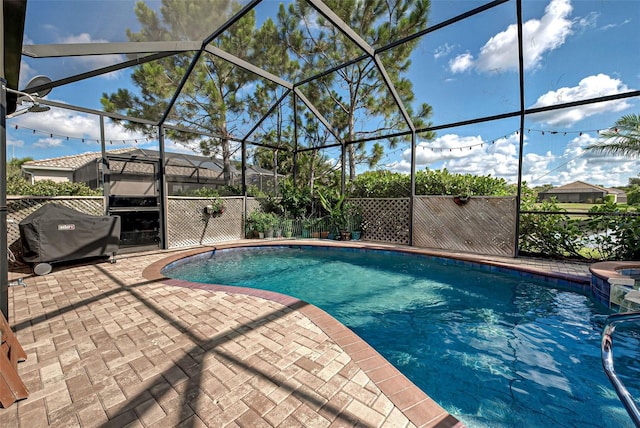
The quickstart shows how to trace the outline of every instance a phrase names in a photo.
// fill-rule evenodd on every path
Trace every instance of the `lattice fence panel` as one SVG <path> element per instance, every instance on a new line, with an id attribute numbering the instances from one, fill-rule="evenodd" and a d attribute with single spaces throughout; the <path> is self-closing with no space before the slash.
<path id="1" fill-rule="evenodd" d="M 361 199 L 349 199 L 348 202 L 357 206 L 361 209 L 363 220 L 365 227 L 363 231 L 362 239 L 370 241 L 403 244 L 409 244 L 409 229 L 410 221 L 409 198 L 385 198 L 367 199 L 363 198 Z"/>
<path id="2" fill-rule="evenodd" d="M 452 196 L 422 196 L 416 198 L 414 204 L 414 245 L 420 247 L 491 255 L 510 256 L 515 256 L 516 202 L 515 197 L 472 197 L 463 205 L 457 205 Z"/>
<path id="3" fill-rule="evenodd" d="M 249 214 L 255 210 L 261 211 L 261 207 L 258 199 L 254 198 L 247 198 L 246 200 L 247 214 Z"/>
<path id="4" fill-rule="evenodd" d="M 27 196 L 29 197 L 7 197 L 7 218 L 8 222 L 7 229 L 8 234 L 7 238 L 9 247 L 19 260 L 22 252 L 18 224 L 28 216 L 44 205 L 50 203 L 56 203 L 87 214 L 100 216 L 104 215 L 105 210 L 103 197 L 46 197 Z"/>
<path id="5" fill-rule="evenodd" d="M 221 241 L 234 240 L 245 238 L 242 230 L 244 205 L 242 197 L 219 198 L 224 202 L 225 210 L 221 215 L 212 216 L 203 214 L 205 207 L 211 203 L 211 199 L 205 198 L 188 198 L 170 197 L 168 201 L 167 225 L 168 235 L 168 247 L 173 248 L 203 244 L 208 245 Z"/>

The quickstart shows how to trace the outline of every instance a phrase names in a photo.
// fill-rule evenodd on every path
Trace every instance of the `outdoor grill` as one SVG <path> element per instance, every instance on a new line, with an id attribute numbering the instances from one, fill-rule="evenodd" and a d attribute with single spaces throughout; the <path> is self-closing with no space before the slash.
<path id="1" fill-rule="evenodd" d="M 83 213 L 59 204 L 51 203 L 42 206 L 19 223 L 20 238 L 22 246 L 22 257 L 25 262 L 38 264 L 62 262 L 94 257 L 109 256 L 114 257 L 119 248 L 120 240 L 120 218 L 116 216 L 95 216 Z"/>

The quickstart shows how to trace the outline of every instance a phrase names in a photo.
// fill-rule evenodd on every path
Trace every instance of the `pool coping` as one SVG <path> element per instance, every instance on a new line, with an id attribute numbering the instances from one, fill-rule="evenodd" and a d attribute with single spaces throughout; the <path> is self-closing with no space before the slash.
<path id="1" fill-rule="evenodd" d="M 629 279 L 632 286 L 634 281 L 625 271 L 640 270 L 640 261 L 610 261 L 606 262 L 600 262 L 592 264 L 590 268 L 591 274 L 612 284 L 616 283 L 617 284 L 627 285 Z"/>
<path id="2" fill-rule="evenodd" d="M 415 426 L 464 427 L 464 424 L 451 415 L 411 381 L 358 335 L 320 308 L 296 298 L 283 294 L 254 288 L 197 283 L 169 278 L 162 275 L 161 270 L 170 263 L 192 256 L 222 249 L 280 246 L 296 246 L 329 247 L 387 251 L 394 251 L 409 254 L 422 255 L 438 259 L 444 259 L 467 265 L 488 266 L 490 270 L 513 273 L 519 273 L 524 276 L 545 280 L 552 280 L 553 284 L 564 283 L 573 283 L 579 286 L 589 285 L 590 281 L 583 277 L 562 273 L 546 271 L 525 266 L 516 266 L 476 255 L 436 252 L 414 247 L 405 247 L 360 241 L 337 242 L 321 240 L 256 240 L 252 241 L 223 243 L 218 245 L 188 249 L 169 256 L 151 264 L 143 270 L 142 276 L 149 280 L 160 281 L 165 284 L 178 287 L 248 295 L 276 302 L 299 312 L 308 318 L 349 355 L 355 364 L 361 368 L 376 385 Z"/>
<path id="3" fill-rule="evenodd" d="M 627 301 L 636 303 L 640 303 L 640 292 L 636 287 L 636 279 L 630 276 L 634 274 L 640 274 L 640 261 L 607 261 L 592 264 L 589 269 L 592 276 L 591 287 L 593 291 L 597 296 L 601 296 L 600 300 L 604 303 L 611 309 L 621 311 L 622 301 Z M 613 293 L 616 288 L 623 289 L 622 300 L 619 297 L 621 293 Z M 614 294 L 619 296 L 614 298 Z"/>
<path id="4" fill-rule="evenodd" d="M 218 249 L 227 249 L 241 247 L 281 246 L 290 244 L 294 241 L 267 241 L 256 242 L 225 244 L 188 250 L 167 257 L 151 264 L 143 270 L 142 275 L 149 280 L 158 280 L 167 285 L 203 290 L 216 291 L 234 294 L 243 294 L 274 301 L 299 312 L 320 328 L 324 333 L 347 353 L 356 365 L 362 369 L 376 385 L 407 418 L 418 427 L 426 426 L 437 427 L 462 427 L 466 426 L 445 410 L 353 331 L 316 306 L 290 296 L 279 293 L 245 287 L 239 287 L 210 284 L 202 284 L 168 278 L 161 274 L 161 269 L 168 264 L 180 259 Z M 327 246 L 323 242 L 295 241 L 302 245 Z"/>

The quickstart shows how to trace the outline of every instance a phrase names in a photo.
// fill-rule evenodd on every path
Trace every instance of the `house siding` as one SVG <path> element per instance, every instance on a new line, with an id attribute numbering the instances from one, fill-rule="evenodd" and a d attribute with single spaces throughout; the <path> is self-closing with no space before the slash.
<path id="1" fill-rule="evenodd" d="M 554 193 L 550 191 L 540 195 L 540 200 L 550 200 L 554 198 L 561 203 L 591 203 L 602 202 L 606 194 L 603 192 L 590 192 Z"/>

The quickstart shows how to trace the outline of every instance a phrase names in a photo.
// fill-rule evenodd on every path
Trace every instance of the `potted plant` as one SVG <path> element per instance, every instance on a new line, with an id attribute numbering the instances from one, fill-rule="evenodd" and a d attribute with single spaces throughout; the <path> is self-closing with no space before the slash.
<path id="1" fill-rule="evenodd" d="M 260 239 L 264 239 L 266 233 L 268 237 L 269 230 L 272 238 L 273 234 L 273 229 L 276 222 L 277 218 L 275 214 L 269 213 L 264 213 L 258 210 L 255 210 L 249 215 L 248 222 L 251 228 L 257 232 Z"/>
<path id="2" fill-rule="evenodd" d="M 204 211 L 207 215 L 214 217 L 220 216 L 225 210 L 225 206 L 223 201 L 218 197 L 214 197 L 209 204 L 205 206 Z"/>
<path id="3" fill-rule="evenodd" d="M 286 238 L 291 238 L 293 229 L 293 220 L 289 219 L 284 219 L 282 220 L 282 224 L 283 236 Z"/>
<path id="4" fill-rule="evenodd" d="M 351 239 L 356 240 L 360 240 L 362 231 L 363 219 L 360 207 L 353 205 L 349 205 L 349 222 L 351 234 Z"/>
<path id="5" fill-rule="evenodd" d="M 310 238 L 311 236 L 311 232 L 313 227 L 314 221 L 314 219 L 310 218 L 306 218 L 302 220 L 302 238 Z"/>
<path id="6" fill-rule="evenodd" d="M 280 217 L 276 216 L 275 220 L 274 231 L 274 236 L 277 238 L 282 238 L 283 234 L 283 221 Z"/>
<path id="7" fill-rule="evenodd" d="M 332 227 L 336 236 L 340 236 L 344 240 L 350 239 L 350 231 L 347 230 L 347 219 L 348 215 L 344 201 L 344 195 L 340 195 L 333 205 L 328 198 L 321 193 L 319 195 L 320 201 L 324 209 L 328 212 Z"/>
<path id="8" fill-rule="evenodd" d="M 264 231 L 265 237 L 270 239 L 274 237 L 274 231 L 278 223 L 278 218 L 275 214 L 271 213 L 263 213 L 263 219 Z"/>
<path id="9" fill-rule="evenodd" d="M 328 239 L 330 231 L 329 230 L 331 226 L 330 219 L 326 217 L 321 218 L 323 219 L 319 219 L 319 230 L 320 238 L 323 239 Z"/>
<path id="10" fill-rule="evenodd" d="M 261 213 L 257 210 L 253 210 L 248 216 L 246 220 L 246 226 L 245 224 L 246 232 L 246 238 L 255 238 L 259 237 L 260 228 L 260 224 L 261 220 L 260 221 Z"/>

